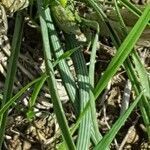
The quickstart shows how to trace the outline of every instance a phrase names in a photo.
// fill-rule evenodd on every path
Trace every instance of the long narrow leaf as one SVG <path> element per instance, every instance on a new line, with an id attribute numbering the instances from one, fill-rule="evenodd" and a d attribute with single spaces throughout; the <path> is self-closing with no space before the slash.
<path id="1" fill-rule="evenodd" d="M 45 74 L 43 75 L 39 78 L 36 79 L 28 84 L 24 87 L 18 92 L 16 92 L 18 93 L 9 100 L 8 101 L 0 110 L 0 116 L 2 116 L 9 108 L 9 107 L 13 105 L 13 103 L 17 101 L 21 95 L 23 95 L 25 91 L 29 88 L 34 84 L 39 82 L 39 81 L 47 78 L 49 76 L 46 76 Z"/>
<path id="2" fill-rule="evenodd" d="M 56 83 L 56 80 L 54 74 L 53 66 L 51 61 L 52 59 L 50 46 L 49 39 L 48 30 L 45 18 L 45 11 L 43 7 L 42 2 L 41 0 L 37 0 L 38 9 L 39 13 L 40 24 L 41 26 L 41 30 L 43 42 L 44 52 L 46 67 L 46 71 L 49 76 L 49 78 L 47 80 L 49 88 L 49 89 L 51 96 L 54 107 L 54 109 L 57 119 L 58 122 L 63 135 L 63 137 L 66 143 L 68 148 L 72 150 L 75 150 L 75 146 L 73 140 L 69 131 L 69 126 L 68 128 L 67 120 L 64 113 L 62 105 L 60 101 L 60 100 Z"/>
<path id="3" fill-rule="evenodd" d="M 98 83 L 94 91 L 94 93 L 96 97 L 96 99 L 105 87 L 110 79 L 116 72 L 120 66 L 125 60 L 131 51 L 132 51 L 133 47 L 139 38 L 147 24 L 149 20 L 150 16 L 150 4 L 148 4 L 143 13 L 143 14 L 138 21 L 126 38 L 123 43 L 122 43 L 115 56 L 110 63 L 107 69 L 102 77 Z"/>
<path id="4" fill-rule="evenodd" d="M 113 125 L 111 129 L 109 131 L 98 144 L 94 149 L 95 150 L 106 150 L 106 149 L 111 143 L 121 127 L 122 127 L 129 116 L 139 101 L 143 93 L 144 92 L 140 93 L 140 94 L 131 105 L 127 111 L 121 116 L 119 118 Z"/>
<path id="5" fill-rule="evenodd" d="M 144 67 L 144 66 L 141 61 L 139 57 L 138 58 L 138 54 L 135 53 L 132 57 L 133 57 L 135 64 L 134 63 L 135 67 L 137 74 L 138 72 L 139 80 L 143 88 L 144 90 L 145 88 L 145 96 L 147 96 L 150 100 L 150 88 L 148 74 L 145 68 Z"/>
<path id="6" fill-rule="evenodd" d="M 32 94 L 30 99 L 29 100 L 29 107 L 33 107 L 35 104 L 35 102 L 40 91 L 44 83 L 47 78 L 46 76 L 43 76 L 39 82 L 37 82 L 35 86 Z"/>
<path id="7" fill-rule="evenodd" d="M 18 57 L 20 52 L 20 48 L 22 37 L 23 27 L 24 21 L 23 17 L 22 12 L 18 12 L 16 17 L 15 28 L 12 42 L 11 57 L 10 55 L 7 71 L 7 73 L 4 90 L 4 96 L 2 102 L 1 109 L 4 106 L 7 101 L 11 98 L 12 94 L 13 88 L 15 77 L 17 66 Z M 6 125 L 8 110 L 2 115 L 0 119 L 1 119 L 0 130 L 0 148 L 1 150 L 2 146 L 4 135 Z"/>
<path id="8" fill-rule="evenodd" d="M 97 45 L 99 38 L 99 24 L 97 22 L 93 22 L 96 24 L 96 34 L 95 34 L 92 46 L 91 56 L 90 61 L 89 72 L 89 76 L 90 84 L 92 87 L 93 90 L 94 86 L 94 81 L 95 69 L 95 65 L 96 55 Z M 98 124 L 97 119 L 96 111 L 95 98 L 93 93 L 91 89 L 90 94 L 90 100 L 91 112 L 91 116 L 93 117 L 91 117 L 93 124 L 93 126 L 96 138 L 98 139 L 96 140 L 100 140 L 102 137 L 102 135 L 100 133 Z"/>
<path id="9" fill-rule="evenodd" d="M 78 95 L 79 97 L 77 90 L 77 86 L 75 82 L 75 80 L 69 69 L 67 62 L 65 60 L 61 60 L 58 64 L 58 68 L 62 78 L 62 81 L 65 87 L 69 97 L 71 101 L 72 102 L 75 109 L 76 114 L 80 113 L 79 112 L 78 107 L 79 109 L 79 100 Z M 64 54 L 64 52 L 60 43 L 60 41 L 57 34 L 53 21 L 51 15 L 51 10 L 48 8 L 45 12 L 46 19 L 49 33 L 50 43 L 53 50 L 54 55 L 56 58 L 56 60 Z"/>
<path id="10" fill-rule="evenodd" d="M 80 108 L 80 113 L 84 108 L 89 98 L 90 85 L 89 80 L 87 69 L 84 57 L 82 52 L 81 49 L 77 51 L 75 52 L 77 53 L 73 53 L 72 57 L 76 72 L 77 76 L 78 84 L 79 88 Z M 89 146 L 91 129 L 91 114 L 90 110 L 89 110 L 82 119 L 79 129 L 77 143 L 77 149 L 79 150 L 83 150 L 81 149 L 87 150 Z M 78 43 L 74 35 L 68 35 L 66 36 L 68 40 L 68 45 L 70 48 L 77 47 Z"/>
<path id="11" fill-rule="evenodd" d="M 31 120 L 35 117 L 35 113 L 33 108 L 36 102 L 37 98 L 38 95 L 41 89 L 47 78 L 48 77 L 43 76 L 43 78 L 41 78 L 41 80 L 35 84 L 34 89 L 32 93 L 31 98 L 29 100 L 29 107 L 27 113 L 26 112 L 28 120 L 33 121 Z"/>

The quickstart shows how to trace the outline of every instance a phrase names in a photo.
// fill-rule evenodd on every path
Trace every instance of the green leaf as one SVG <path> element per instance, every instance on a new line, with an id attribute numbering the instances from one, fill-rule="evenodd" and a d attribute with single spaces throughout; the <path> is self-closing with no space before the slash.
<path id="1" fill-rule="evenodd" d="M 44 75 L 46 76 L 42 76 L 41 79 L 42 80 L 38 80 L 40 81 L 35 84 L 33 92 L 30 99 L 29 100 L 29 107 L 27 113 L 26 112 L 27 118 L 28 120 L 32 121 L 33 118 L 34 120 L 35 114 L 34 109 L 33 108 L 35 104 L 37 97 L 40 91 L 48 76 Z"/>
<path id="2" fill-rule="evenodd" d="M 55 67 L 60 61 L 69 57 L 76 51 L 81 47 L 79 46 L 77 47 L 67 51 L 57 58 L 58 59 L 54 62 L 53 67 Z"/>
<path id="3" fill-rule="evenodd" d="M 149 20 L 150 16 L 150 4 L 148 4 L 144 11 L 142 15 L 137 22 L 133 28 L 123 42 L 119 48 L 116 54 L 112 60 L 111 61 L 107 69 L 102 77 L 99 81 L 94 91 L 95 97 L 97 98 L 102 91 L 104 89 L 111 78 L 116 72 L 118 69 L 122 64 L 128 56 L 132 50 L 146 26 Z"/>
<path id="4" fill-rule="evenodd" d="M 8 62 L 7 74 L 5 82 L 4 91 L 3 99 L 1 105 L 1 109 L 5 104 L 9 99 L 10 99 L 12 95 L 13 89 L 15 78 L 16 71 L 17 67 L 18 57 L 19 56 L 21 43 L 23 30 L 24 21 L 24 17 L 22 13 L 23 12 L 18 12 L 20 13 L 17 13 L 15 24 L 15 28 L 12 41 L 11 51 L 11 55 Z M 8 110 L 3 114 L 3 117 L 1 114 L 0 122 L 1 120 L 0 127 L 0 149 L 1 149 L 3 141 L 7 118 Z"/>
<path id="5" fill-rule="evenodd" d="M 0 110 L 0 116 L 2 116 L 4 112 L 5 114 L 6 110 L 7 112 L 9 108 L 15 101 L 17 101 L 20 96 L 24 94 L 26 90 L 34 84 L 40 81 L 41 79 L 42 78 L 44 78 L 42 77 L 46 75 L 44 74 L 40 77 L 41 78 L 36 79 L 28 84 L 17 93 L 17 94 L 7 101 L 7 102 Z"/>
<path id="6" fill-rule="evenodd" d="M 30 99 L 29 100 L 29 108 L 33 107 L 35 104 L 35 102 L 40 91 L 48 76 L 44 75 L 46 76 L 42 76 L 40 81 L 36 83 L 32 94 Z"/>
<path id="7" fill-rule="evenodd" d="M 41 29 L 42 38 L 43 42 L 43 46 L 44 56 L 46 67 L 46 72 L 49 76 L 49 78 L 47 79 L 49 91 L 51 96 L 51 99 L 53 103 L 54 111 L 56 115 L 59 126 L 62 132 L 62 135 L 69 149 L 74 150 L 76 149 L 74 142 L 71 135 L 69 131 L 69 128 L 65 114 L 62 106 L 58 92 L 56 81 L 54 73 L 54 71 L 52 63 L 50 60 L 52 60 L 51 48 L 49 40 L 49 36 L 47 24 L 45 16 L 46 16 L 46 12 L 50 10 L 48 8 L 44 10 L 42 6 L 43 6 L 43 4 L 41 0 L 37 0 L 37 4 L 39 13 L 39 17 Z"/>
<path id="8" fill-rule="evenodd" d="M 135 64 L 134 63 L 135 67 L 135 71 L 137 72 L 139 79 L 139 81 L 142 86 L 142 88 L 146 91 L 144 93 L 146 97 L 148 97 L 149 100 L 150 98 L 150 85 L 149 80 L 148 73 L 144 67 L 144 66 L 141 61 L 139 57 L 138 58 L 138 53 L 137 55 L 136 53 L 132 56 Z"/>
<path id="9" fill-rule="evenodd" d="M 36 113 L 34 112 L 33 108 L 31 109 L 29 109 L 26 114 L 28 121 L 32 122 L 35 118 Z"/>

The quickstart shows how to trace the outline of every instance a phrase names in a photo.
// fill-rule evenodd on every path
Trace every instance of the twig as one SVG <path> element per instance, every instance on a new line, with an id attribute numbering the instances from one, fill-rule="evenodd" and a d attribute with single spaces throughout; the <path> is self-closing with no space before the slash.
<path id="1" fill-rule="evenodd" d="M 128 79 L 127 81 L 124 89 L 124 93 L 122 101 L 120 115 L 122 115 L 127 109 L 129 105 L 129 103 L 131 91 L 132 86 L 130 81 Z"/>

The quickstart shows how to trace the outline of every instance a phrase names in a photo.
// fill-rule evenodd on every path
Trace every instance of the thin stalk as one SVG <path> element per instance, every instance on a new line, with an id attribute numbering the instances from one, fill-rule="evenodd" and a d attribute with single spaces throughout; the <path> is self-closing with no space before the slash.
<path id="1" fill-rule="evenodd" d="M 69 131 L 69 127 L 67 123 L 67 119 L 66 119 L 62 105 L 60 100 L 56 83 L 56 80 L 54 74 L 53 65 L 51 60 L 52 60 L 51 50 L 49 40 L 48 30 L 47 25 L 45 18 L 45 11 L 42 4 L 41 0 L 37 0 L 38 9 L 39 13 L 40 24 L 41 26 L 41 30 L 43 42 L 44 54 L 46 66 L 46 73 L 48 74 L 49 78 L 47 80 L 49 89 L 51 96 L 52 101 L 54 106 L 54 111 L 56 115 L 57 119 L 58 122 L 64 139 L 69 150 L 75 150 L 76 149 L 73 140 Z"/>
<path id="2" fill-rule="evenodd" d="M 96 55 L 97 45 L 99 38 L 99 24 L 96 22 L 95 21 L 96 27 L 96 33 L 94 37 L 93 44 L 92 44 L 93 46 L 92 47 L 90 61 L 89 71 L 89 75 L 90 85 L 93 87 L 90 89 L 92 89 L 94 88 L 94 84 L 95 68 L 95 61 Z M 90 93 L 90 100 L 91 114 L 92 118 L 91 118 L 93 122 L 93 127 L 95 132 L 95 136 L 98 141 L 100 141 L 102 139 L 102 135 L 100 133 L 97 121 L 96 109 L 95 102 L 95 98 L 93 94 L 92 90 L 91 90 Z"/>
<path id="3" fill-rule="evenodd" d="M 61 75 L 62 80 L 67 92 L 70 99 L 73 104 L 73 105 L 75 109 L 76 114 L 80 113 L 79 112 L 78 107 L 79 109 L 79 96 L 77 90 L 77 86 L 75 82 L 75 80 L 72 74 L 69 69 L 67 62 L 65 60 L 61 60 L 58 64 L 58 68 Z M 45 10 L 46 21 L 47 19 L 48 32 L 49 30 L 50 43 L 52 46 L 53 51 L 56 58 L 56 59 L 60 57 L 64 52 L 60 43 L 60 41 L 57 34 L 56 30 L 54 26 L 50 11 L 50 10 L 48 7 L 46 11 Z"/>
<path id="4" fill-rule="evenodd" d="M 58 65 L 59 70 L 62 78 L 62 80 L 66 88 L 66 90 L 75 109 L 76 115 L 77 117 L 79 114 L 80 109 L 79 102 L 79 94 L 77 90 L 77 87 L 76 82 L 73 77 L 71 73 L 65 60 L 61 60 Z M 53 21 L 51 17 L 50 11 L 48 11 L 46 12 L 47 24 L 51 41 L 52 49 L 53 47 L 54 54 L 56 58 L 59 58 L 64 52 L 60 44 L 60 42 L 54 26 Z M 93 132 L 92 136 L 92 140 L 96 143 L 98 142 L 100 138 L 96 138 Z M 69 48 L 67 49 L 70 49 L 70 46 Z M 71 48 L 75 48 L 73 47 L 71 47 Z"/>
<path id="5" fill-rule="evenodd" d="M 16 71 L 17 67 L 18 55 L 19 57 L 21 42 L 22 38 L 23 26 L 24 22 L 24 18 L 22 14 L 22 12 L 18 12 L 16 18 L 15 24 L 15 28 L 12 42 L 11 55 L 9 59 L 8 67 L 7 72 L 7 73 L 4 90 L 4 96 L 2 101 L 1 108 L 4 106 L 11 97 L 12 95 L 13 89 L 15 78 Z M 0 133 L 0 149 L 2 149 L 2 145 L 4 137 L 5 129 L 7 120 L 8 110 L 1 116 Z"/>
<path id="6" fill-rule="evenodd" d="M 124 65 L 128 75 L 131 81 L 132 78 L 132 84 L 134 84 L 134 91 L 135 89 L 137 96 L 142 90 L 141 85 L 145 90 L 144 95 L 142 97 L 142 101 L 140 101 L 140 105 L 139 105 L 142 115 L 143 119 L 145 124 L 148 129 L 150 120 L 146 119 L 149 118 L 150 118 L 150 106 L 148 102 L 148 101 L 150 90 L 149 86 L 147 73 L 138 55 L 134 49 L 133 48 L 133 52 L 131 54 L 131 60 L 129 57 L 124 63 Z M 116 13 L 118 17 L 123 33 L 123 40 L 128 34 L 127 28 L 126 26 L 119 11 L 118 5 L 117 4 L 117 0 L 114 0 L 115 3 Z M 138 75 L 141 83 L 140 87 L 139 85 L 137 77 L 137 73 Z M 136 65 L 135 66 L 134 68 L 132 64 Z M 136 74 L 134 70 L 135 70 L 136 68 Z M 148 133 L 149 134 L 150 134 L 149 130 Z M 136 85 L 135 83 L 136 81 Z M 131 72 L 133 73 L 130 73 Z"/>
<path id="7" fill-rule="evenodd" d="M 78 49 L 72 56 L 73 61 L 75 68 L 75 69 L 77 76 L 77 81 L 79 88 L 80 107 L 80 111 L 81 113 L 87 103 L 89 99 L 90 86 L 89 81 L 88 73 L 85 60 L 82 52 L 81 49 Z M 89 108 L 89 111 L 86 113 L 81 122 L 79 129 L 77 143 L 77 149 L 80 150 L 87 150 L 89 146 L 91 130 L 91 112 Z M 78 44 L 74 35 L 68 35 L 70 34 L 66 35 L 67 42 L 68 46 L 69 49 L 77 46 Z"/>

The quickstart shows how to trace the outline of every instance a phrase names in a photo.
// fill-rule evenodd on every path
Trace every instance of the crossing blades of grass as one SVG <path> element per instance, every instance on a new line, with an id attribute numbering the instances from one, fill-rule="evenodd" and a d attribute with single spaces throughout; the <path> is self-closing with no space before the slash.
<path id="1" fill-rule="evenodd" d="M 133 86 L 134 92 L 135 90 L 136 95 L 139 95 L 142 90 L 146 88 L 142 87 L 141 83 L 140 83 L 138 78 L 140 77 L 138 75 L 137 77 L 137 72 L 135 70 L 135 65 L 137 65 L 137 62 L 136 64 L 132 62 L 131 61 L 128 57 L 127 60 L 128 64 L 130 64 L 126 69 L 127 72 L 131 82 Z M 149 127 L 150 121 L 148 115 L 149 117 L 150 111 L 150 106 L 148 100 L 148 99 L 144 93 L 141 98 L 142 100 L 140 101 L 138 106 L 139 106 L 141 112 L 141 116 L 142 115 L 145 126 L 146 126 L 148 135 L 149 135 L 150 132 Z M 134 57 L 135 54 L 133 52 L 132 56 L 134 59 L 135 55 Z M 127 67 L 127 63 L 125 61 L 125 63 Z M 142 73 L 145 74 L 145 71 Z M 140 65 L 142 68 L 144 67 Z M 138 61 L 139 63 L 141 62 L 139 61 Z M 145 80 L 147 78 L 146 76 Z M 150 87 L 145 87 L 148 88 Z"/>
<path id="2" fill-rule="evenodd" d="M 91 41 L 90 42 L 92 43 L 91 54 L 90 60 L 89 73 L 89 78 L 91 87 L 90 96 L 90 100 L 91 112 L 92 118 L 91 118 L 93 123 L 93 127 L 95 134 L 96 140 L 94 143 L 96 144 L 96 141 L 98 141 L 102 138 L 102 135 L 100 134 L 97 122 L 96 108 L 95 103 L 95 98 L 92 91 L 93 91 L 94 87 L 94 83 L 95 67 L 95 63 L 96 59 L 95 61 L 96 55 L 97 45 L 99 38 L 99 32 L 100 34 L 99 29 L 100 31 L 98 22 L 81 18 L 82 21 L 84 25 L 87 25 L 85 26 L 90 27 L 96 30 L 96 32 L 94 36 L 94 39 Z"/>
<path id="3" fill-rule="evenodd" d="M 87 1 L 89 4 L 96 12 L 98 14 L 99 20 L 103 22 L 106 28 L 106 29 L 104 30 L 109 31 L 110 35 L 110 36 L 112 39 L 115 45 L 119 45 L 117 44 L 121 43 L 121 41 L 118 35 L 116 34 L 115 30 L 113 30 L 112 26 L 109 21 L 107 17 L 107 16 L 102 9 L 102 5 L 98 4 L 97 3 L 96 1 L 92 0 L 87 0 Z M 84 1 L 86 0 L 82 0 Z"/>
<path id="4" fill-rule="evenodd" d="M 76 82 L 73 78 L 65 61 L 66 60 L 61 60 L 58 64 L 60 73 L 61 75 L 62 80 L 66 88 L 66 89 L 71 101 L 73 102 L 73 105 L 75 109 L 76 114 L 79 114 L 79 107 L 80 109 L 79 104 L 79 100 L 78 96 L 79 97 L 76 84 L 75 82 Z M 50 15 L 49 12 L 46 12 L 46 18 L 50 36 L 51 44 L 53 48 L 54 54 L 56 56 L 56 60 L 60 58 L 59 57 L 63 56 L 64 52 L 65 51 L 63 51 L 58 38 L 55 28 L 53 24 L 53 20 L 52 20 Z M 95 141 L 94 143 L 98 142 L 98 139 L 94 137 L 96 135 L 92 134 L 92 140 Z M 78 45 L 73 46 L 74 44 L 71 46 L 73 47 L 68 47 L 69 50 L 71 48 L 76 49 L 76 46 L 78 47 Z M 66 40 L 68 43 L 67 39 Z M 71 42 L 72 44 L 72 41 Z"/>
<path id="5" fill-rule="evenodd" d="M 150 118 L 150 106 L 148 102 L 148 99 L 150 99 L 149 92 L 150 94 L 150 88 L 148 76 L 147 72 L 140 58 L 135 50 L 133 48 L 133 51 L 130 56 L 131 57 L 127 59 L 124 64 L 125 69 L 127 72 L 128 76 L 130 80 L 133 85 L 135 91 L 137 96 L 141 91 L 143 89 L 145 89 L 145 91 L 142 97 L 142 102 L 141 100 L 139 105 L 141 112 L 144 121 L 145 127 L 146 125 L 148 135 L 150 135 L 149 125 L 149 121 L 150 122 L 148 118 Z M 123 34 L 123 40 L 127 35 L 128 33 L 127 28 L 123 20 L 118 7 L 117 2 L 118 1 L 114 0 L 115 4 L 116 11 L 118 18 L 118 20 L 120 23 Z M 128 4 L 129 2 L 126 3 L 130 6 L 127 7 L 131 7 L 132 6 L 133 8 L 136 7 L 131 5 L 133 4 Z M 140 80 L 140 84 L 139 82 Z M 150 139 L 150 136 L 149 137 Z"/>
<path id="6" fill-rule="evenodd" d="M 53 65 L 54 67 L 59 64 L 61 60 L 64 60 L 69 57 L 76 51 L 80 48 L 79 46 L 70 50 L 68 50 L 61 55 L 59 55 L 61 56 L 57 58 Z"/>
<path id="7" fill-rule="evenodd" d="M 133 47 L 139 38 L 147 24 L 149 20 L 150 16 L 150 3 L 145 9 L 142 15 L 137 22 L 131 31 L 125 39 L 119 48 L 116 54 L 110 63 L 107 69 L 102 77 L 99 81 L 94 91 L 94 92 L 96 99 L 105 87 L 109 81 L 111 77 L 115 74 L 118 69 L 122 64 L 130 53 L 132 51 Z"/>
<path id="8" fill-rule="evenodd" d="M 142 15 L 142 11 L 136 6 L 129 1 L 125 0 L 118 0 L 126 7 L 133 13 L 137 16 L 140 17 Z M 150 23 L 147 24 L 150 25 Z M 144 11 L 144 6 L 143 9 Z"/>
<path id="9" fill-rule="evenodd" d="M 78 114 L 79 112 L 78 107 L 79 109 L 79 100 L 78 95 L 79 97 L 77 90 L 77 86 L 75 82 L 75 80 L 72 74 L 69 69 L 67 62 L 63 59 L 58 64 L 58 68 L 61 75 L 62 81 L 65 87 L 71 102 L 72 102 L 73 106 L 75 110 L 75 113 Z M 47 10 L 45 12 L 46 19 L 49 33 L 50 42 L 54 55 L 56 59 L 56 61 L 64 54 L 64 50 L 63 50 L 55 28 L 51 15 L 50 10 L 48 7 Z"/>
<path id="10" fill-rule="evenodd" d="M 37 97 L 40 91 L 43 86 L 43 83 L 44 85 L 46 78 L 47 80 L 47 77 L 43 77 L 40 81 L 35 84 L 34 89 L 32 93 L 31 98 L 29 100 L 29 104 L 27 114 L 26 112 L 27 118 L 30 122 L 31 121 L 35 118 L 34 107 Z"/>
<path id="11" fill-rule="evenodd" d="M 23 95 L 27 89 L 31 87 L 33 84 L 38 83 L 42 81 L 47 79 L 48 75 L 47 77 L 44 73 L 42 76 L 34 80 L 21 89 L 18 93 L 17 91 L 17 94 L 7 101 L 7 103 L 5 103 L 5 104 L 0 110 L 0 116 L 2 116 L 7 110 L 8 112 L 9 107 L 13 105 L 14 103 L 15 102 L 19 100 L 19 96 L 20 98 L 22 94 Z"/>
<path id="12" fill-rule="evenodd" d="M 143 14 L 140 18 L 137 23 L 127 37 L 121 46 L 120 45 L 119 51 L 116 52 L 119 53 L 121 52 L 121 54 L 116 54 L 116 55 L 111 62 L 103 76 L 100 80 L 95 90 L 94 89 L 96 99 L 105 87 L 110 79 L 111 79 L 112 75 L 116 72 L 119 67 L 127 57 L 128 55 L 131 51 L 134 45 L 138 39 L 140 35 L 144 29 L 144 28 L 148 22 L 148 21 L 150 17 L 150 10 L 149 12 L 150 7 L 148 5 L 143 13 Z M 88 103 L 83 111 L 84 113 L 89 106 L 89 103 Z"/>
<path id="13" fill-rule="evenodd" d="M 127 37 L 125 41 L 123 42 L 118 50 L 116 55 L 111 62 L 109 66 L 110 72 L 104 72 L 106 73 L 104 79 L 103 77 L 100 79 L 103 83 L 105 78 L 106 80 L 106 76 L 109 75 L 110 75 L 111 70 L 114 71 L 113 67 L 112 69 L 111 66 L 112 65 L 113 65 L 112 61 L 114 60 L 117 55 L 118 58 L 118 55 L 121 62 L 122 60 L 120 59 L 123 59 L 129 54 L 128 51 L 129 49 L 129 51 L 133 50 L 129 48 L 130 46 L 134 47 L 132 46 L 136 43 L 137 39 L 141 36 L 138 34 L 141 34 L 143 29 L 145 28 L 143 25 L 143 28 L 140 33 L 137 29 L 139 25 L 139 29 L 140 29 L 140 25 L 145 24 L 145 27 L 149 20 L 148 11 L 149 7 L 150 6 L 147 6 L 144 12 L 145 12 L 147 11 L 147 16 L 145 13 L 145 18 L 146 16 L 147 20 L 144 18 L 144 13 L 143 14 L 143 21 L 141 17 L 140 20 L 141 18 L 141 22 L 139 19 L 138 21 L 130 33 Z M 135 86 L 135 83 L 134 83 L 136 79 L 137 80 L 135 76 L 137 75 L 133 73 L 129 73 L 133 71 L 131 70 L 134 70 L 134 67 L 131 68 L 130 65 L 133 64 L 129 62 L 131 62 L 128 58 L 127 61 L 124 62 L 124 65 L 131 82 L 134 84 L 134 86 L 133 86 L 135 90 L 136 92 L 137 90 L 136 94 L 138 94 L 139 93 L 141 88 L 138 88 L 139 84 L 138 82 Z M 149 118 L 149 109 L 150 105 L 148 104 L 147 99 L 144 94 L 142 97 L 143 100 L 141 104 L 143 105 L 139 105 L 141 110 L 143 113 L 142 115 L 145 123 L 148 129 L 148 127 L 149 121 L 145 118 Z M 120 48 L 122 47 L 122 48 L 124 47 L 125 49 L 125 45 L 127 46 L 126 48 L 127 50 L 124 49 L 124 52 L 122 53 Z M 101 84 L 99 80 L 99 86 L 103 84 L 102 83 Z M 135 36 L 133 36 L 134 32 L 136 33 Z M 132 57 L 133 56 L 136 54 L 132 53 Z M 116 60 L 116 64 L 120 62 L 119 61 L 117 62 Z M 143 72 L 142 73 L 142 77 L 143 75 L 145 71 Z M 133 44 L 132 42 L 135 40 L 135 41 Z M 131 39 L 128 38 L 131 36 Z M 141 67 L 145 70 L 143 67 L 143 66 Z M 135 79 L 135 80 L 132 80 L 133 78 Z M 126 54 L 125 53 L 128 53 L 126 56 Z M 148 116 L 145 115 L 147 114 Z M 146 88 L 148 88 L 147 86 Z M 144 108 L 143 106 L 144 104 Z M 142 29 L 142 26 L 141 27 Z M 127 43 L 128 42 L 130 43 Z M 146 78 L 145 79 L 146 81 Z M 149 131 L 148 132 L 149 134 Z M 147 23 L 146 22 L 147 21 Z"/>
<path id="14" fill-rule="evenodd" d="M 86 63 L 82 52 L 81 49 L 77 51 L 72 56 L 72 57 L 75 68 L 75 69 L 77 76 L 77 81 L 79 88 L 80 108 L 80 113 L 84 108 L 89 98 L 90 86 L 88 73 Z M 80 150 L 87 150 L 89 146 L 90 141 L 91 127 L 91 113 L 90 108 L 89 110 L 86 114 L 82 119 L 79 129 L 77 143 L 77 149 Z M 72 47 L 76 47 L 78 44 L 74 35 L 68 35 L 68 42 L 70 38 L 70 43 L 68 43 L 70 45 L 70 49 Z"/>
<path id="15" fill-rule="evenodd" d="M 74 144 L 73 140 L 69 131 L 69 126 L 68 128 L 67 120 L 64 113 L 62 105 L 60 101 L 60 100 L 56 83 L 56 80 L 54 74 L 53 66 L 51 60 L 52 60 L 51 51 L 49 40 L 48 30 L 47 25 L 45 18 L 45 11 L 46 11 L 43 7 L 42 1 L 41 0 L 37 0 L 37 4 L 38 8 L 40 22 L 41 28 L 42 37 L 43 41 L 44 54 L 46 66 L 46 72 L 49 76 L 49 78 L 47 79 L 50 95 L 51 93 L 51 98 L 53 103 L 54 109 L 54 111 L 56 115 L 58 123 L 62 132 L 63 138 L 65 141 L 68 148 L 69 149 L 74 150 L 76 149 Z"/>

